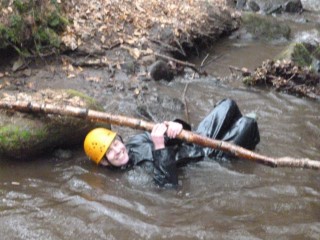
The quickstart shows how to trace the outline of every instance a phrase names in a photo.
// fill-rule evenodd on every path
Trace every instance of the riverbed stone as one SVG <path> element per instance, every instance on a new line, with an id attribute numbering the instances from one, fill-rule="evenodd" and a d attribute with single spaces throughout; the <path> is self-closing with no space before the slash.
<path id="1" fill-rule="evenodd" d="M 305 42 L 296 42 L 298 43 L 293 43 L 288 46 L 283 52 L 279 54 L 278 59 L 282 59 L 291 60 L 301 67 L 311 67 L 315 72 L 319 71 L 317 63 L 320 59 L 320 46 L 318 45 L 313 45 L 309 43 Z"/>
<path id="2" fill-rule="evenodd" d="M 286 12 L 293 13 L 297 13 L 301 11 L 302 11 L 302 4 L 300 0 L 291 0 L 287 2 L 286 2 L 283 7 L 283 10 Z"/>
<path id="3" fill-rule="evenodd" d="M 236 5 L 236 9 L 241 10 L 245 8 L 247 0 L 237 0 Z"/>
<path id="4" fill-rule="evenodd" d="M 24 113 L 11 110 L 0 110 L 0 155 L 15 159 L 28 159 L 37 157 L 51 152 L 56 149 L 60 148 L 65 149 L 77 146 L 81 146 L 86 135 L 90 129 L 98 126 L 111 127 L 107 124 L 99 124 L 83 120 L 79 118 L 60 115 L 35 113 Z M 59 106 L 72 106 L 97 110 L 103 110 L 99 103 L 86 95 L 73 90 L 53 90 L 45 89 L 37 92 L 23 93 L 19 93 L 15 91 L 11 91 L 1 92 L 1 101 L 23 101 L 34 102 L 44 104 L 51 104 Z"/>
<path id="5" fill-rule="evenodd" d="M 302 11 L 303 6 L 302 5 L 301 0 L 249 0 L 251 1 L 247 1 L 247 7 L 245 8 L 240 8 L 242 9 L 246 9 L 254 12 L 258 12 L 258 11 L 265 14 L 270 14 L 286 12 L 293 13 L 297 13 L 301 11 Z M 240 3 L 242 1 L 239 1 L 239 5 Z"/>
<path id="6" fill-rule="evenodd" d="M 245 13 L 247 14 L 242 14 L 243 25 L 244 27 L 242 31 L 246 31 L 247 33 L 251 34 L 254 39 L 259 39 L 271 41 L 274 40 L 285 39 L 289 39 L 291 31 L 289 25 L 276 19 L 272 18 L 268 18 L 264 16 L 258 14 L 252 13 Z M 246 35 L 245 33 L 242 34 Z"/>
<path id="7" fill-rule="evenodd" d="M 303 6 L 303 10 L 304 9 L 308 11 L 320 12 L 320 7 L 319 0 L 301 0 Z"/>
<path id="8" fill-rule="evenodd" d="M 258 3 L 255 1 L 249 1 L 248 4 L 249 9 L 253 11 L 253 12 L 257 12 L 260 11 L 260 7 Z"/>
<path id="9" fill-rule="evenodd" d="M 150 68 L 149 73 L 152 79 L 156 81 L 161 80 L 165 80 L 170 81 L 173 79 L 174 75 L 172 71 L 166 62 L 162 61 L 163 60 L 158 60 L 150 66 Z"/>

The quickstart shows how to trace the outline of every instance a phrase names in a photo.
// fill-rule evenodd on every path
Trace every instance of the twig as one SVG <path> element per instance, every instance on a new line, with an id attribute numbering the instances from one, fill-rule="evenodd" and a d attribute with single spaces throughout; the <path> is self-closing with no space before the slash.
<path id="1" fill-rule="evenodd" d="M 188 108 L 186 97 L 186 93 L 188 88 L 189 83 L 187 83 L 184 89 L 183 96 L 183 100 L 185 104 L 185 111 L 187 122 L 190 123 L 189 113 Z"/>
<path id="2" fill-rule="evenodd" d="M 248 76 L 252 74 L 247 68 L 240 68 L 233 66 L 229 65 L 229 68 L 232 74 L 233 74 L 233 70 L 237 71 L 242 73 L 243 76 Z"/>
<path id="3" fill-rule="evenodd" d="M 175 47 L 165 43 L 162 41 L 156 39 L 150 38 L 148 38 L 148 40 L 155 43 L 168 49 L 173 52 L 178 52 L 185 56 L 186 56 L 184 51 L 182 51 L 179 49 Z"/>
<path id="4" fill-rule="evenodd" d="M 102 48 L 106 50 L 111 50 L 115 48 L 120 46 L 121 44 L 122 43 L 118 41 L 116 42 L 110 46 L 103 45 Z"/>
<path id="5" fill-rule="evenodd" d="M 208 61 L 207 62 L 203 67 L 208 65 L 218 59 L 223 56 L 223 54 L 219 54 L 221 55 L 218 55 L 212 58 Z"/>
<path id="6" fill-rule="evenodd" d="M 200 67 L 200 69 L 201 71 L 205 62 L 209 56 L 211 54 L 207 54 L 203 60 L 202 61 Z"/>
<path id="7" fill-rule="evenodd" d="M 187 57 L 187 54 L 185 52 L 178 39 L 174 38 L 174 40 L 179 47 L 180 51 L 181 54 L 185 57 Z"/>

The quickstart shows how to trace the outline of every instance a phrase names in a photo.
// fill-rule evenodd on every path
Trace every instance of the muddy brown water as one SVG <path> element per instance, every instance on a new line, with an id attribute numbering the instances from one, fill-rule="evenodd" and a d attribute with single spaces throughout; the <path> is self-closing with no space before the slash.
<path id="1" fill-rule="evenodd" d="M 80 149 L 71 159 L 63 160 L 52 157 L 18 163 L 7 159 L 0 160 L 0 239 L 185 239 L 320 239 L 320 171 L 283 168 L 272 168 L 246 161 L 240 161 L 233 163 L 219 163 L 209 159 L 180 169 L 180 179 L 181 187 L 175 190 L 159 189 L 153 185 L 148 175 L 138 169 L 123 173 L 109 172 L 90 163 Z M 183 78 L 170 83 L 150 83 L 150 90 L 155 91 L 182 99 L 183 91 L 188 108 L 190 122 L 195 127 L 216 102 L 223 98 L 231 97 L 237 101 L 243 113 L 256 112 L 262 140 L 255 151 L 262 154 L 278 157 L 284 156 L 303 157 L 320 160 L 320 126 L 319 103 L 264 89 L 247 88 L 236 82 L 226 84 L 210 78 L 200 80 Z M 247 43 L 244 51 L 229 51 L 235 42 L 227 40 L 213 52 L 219 54 L 219 48 L 223 54 L 219 61 L 215 61 L 207 68 L 213 73 L 221 71 L 218 64 L 239 66 L 241 62 L 255 67 L 257 50 L 261 59 L 279 51 L 280 45 L 273 46 L 260 43 Z M 112 103 L 106 103 L 108 109 L 113 109 L 123 113 L 130 113 L 134 107 L 132 103 L 128 102 L 125 93 L 120 93 Z"/>

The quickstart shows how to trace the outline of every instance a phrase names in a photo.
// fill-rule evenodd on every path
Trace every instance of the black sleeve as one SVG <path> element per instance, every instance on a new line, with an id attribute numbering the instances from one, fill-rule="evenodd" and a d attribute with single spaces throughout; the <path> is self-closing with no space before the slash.
<path id="1" fill-rule="evenodd" d="M 166 148 L 153 151 L 154 163 L 154 179 L 157 185 L 162 186 L 160 187 L 167 186 L 176 186 L 178 185 L 178 181 L 177 170 L 175 159 L 175 153 L 173 149 L 169 147 Z"/>
<path id="2" fill-rule="evenodd" d="M 179 139 L 171 139 L 167 137 L 165 137 L 165 145 L 168 146 L 172 146 L 181 144 L 183 141 Z M 191 126 L 186 122 L 180 119 L 175 119 L 174 122 L 178 122 L 178 123 L 182 124 L 184 130 L 192 131 L 191 130 Z"/>
<path id="3" fill-rule="evenodd" d="M 186 122 L 180 119 L 175 119 L 174 122 L 178 122 L 178 123 L 182 124 L 184 130 L 186 130 L 191 131 L 191 127 L 190 124 L 189 124 Z"/>

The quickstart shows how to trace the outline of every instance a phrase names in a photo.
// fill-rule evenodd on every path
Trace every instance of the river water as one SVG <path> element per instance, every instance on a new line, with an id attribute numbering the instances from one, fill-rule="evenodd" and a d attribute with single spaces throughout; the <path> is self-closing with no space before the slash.
<path id="1" fill-rule="evenodd" d="M 319 171 L 284 168 L 272 168 L 243 160 L 235 162 L 220 163 L 208 159 L 180 169 L 180 187 L 174 190 L 159 189 L 150 181 L 150 177 L 138 169 L 123 173 L 107 171 L 90 163 L 80 148 L 70 159 L 61 159 L 50 157 L 29 161 L 17 162 L 4 159 L 0 162 L 0 239 L 178 239 L 316 239 L 320 239 L 320 178 Z M 247 88 L 237 82 L 229 82 L 217 81 L 212 78 L 198 80 L 184 78 L 168 83 L 150 83 L 150 90 L 182 99 L 187 104 L 188 118 L 194 127 L 210 110 L 215 103 L 223 98 L 230 97 L 236 100 L 244 114 L 253 112 L 257 114 L 261 140 L 256 152 L 275 157 L 289 156 L 299 158 L 306 157 L 320 161 L 320 127 L 319 102 L 303 99 L 266 89 Z M 256 42 L 246 45 L 245 51 L 230 51 L 236 40 L 227 40 L 212 51 L 213 55 L 222 53 L 222 57 L 207 67 L 212 73 L 227 72 L 218 66 L 239 65 L 244 61 L 252 62 L 249 66 L 255 67 L 257 50 L 261 59 L 278 52 L 281 45 L 273 46 Z M 119 111 L 125 113 L 132 112 L 134 106 L 126 101 L 126 96 L 119 96 L 116 104 Z M 117 108 L 110 103 L 109 108 Z"/>

